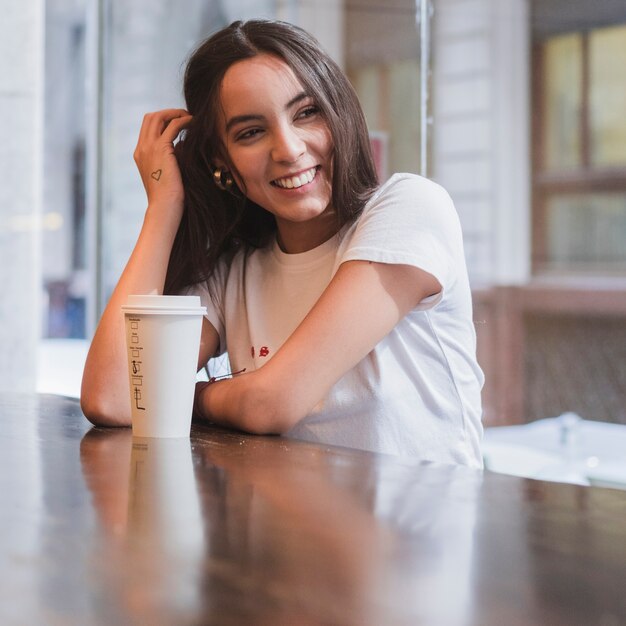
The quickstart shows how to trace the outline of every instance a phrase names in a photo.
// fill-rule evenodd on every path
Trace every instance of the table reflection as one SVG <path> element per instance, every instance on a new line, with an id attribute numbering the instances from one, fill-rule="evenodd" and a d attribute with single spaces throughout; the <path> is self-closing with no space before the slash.
<path id="1" fill-rule="evenodd" d="M 196 479 L 193 468 L 190 440 L 186 439 L 153 439 L 133 438 L 130 430 L 109 430 L 91 429 L 81 441 L 81 465 L 99 520 L 107 533 L 107 541 L 97 546 L 94 564 L 103 580 L 108 581 L 107 592 L 111 612 L 117 607 L 120 615 L 130 612 L 151 624 L 161 623 L 165 611 L 183 622 L 197 613 L 201 605 L 200 588 L 203 556 L 206 550 Z"/>
<path id="2" fill-rule="evenodd" d="M 0 623 L 5 624 L 170 624 L 191 625 L 268 624 L 389 626 L 421 624 L 455 626 L 546 623 L 576 625 L 624 623 L 626 608 L 623 591 L 626 557 L 624 492 L 534 481 L 273 437 L 255 437 L 207 426 L 194 426 L 190 440 L 133 440 L 130 430 L 90 430 L 75 400 L 11 395 L 0 398 L 0 490 L 3 498 L 0 510 Z"/>
<path id="3" fill-rule="evenodd" d="M 241 610 L 251 612 L 256 607 L 256 624 L 307 624 L 330 623 L 361 624 L 379 623 L 371 612 L 371 602 L 381 581 L 379 565 L 394 546 L 394 536 L 369 513 L 367 505 L 368 494 L 349 491 L 333 478 L 333 468 L 319 451 L 309 451 L 304 460 L 288 443 L 278 449 L 273 441 L 249 440 L 237 449 L 215 446 L 202 451 L 201 460 L 204 470 L 214 475 L 213 489 L 204 493 L 205 513 L 210 529 L 211 560 L 204 587 L 205 596 L 212 603 L 232 605 L 231 593 L 240 594 Z M 366 475 L 351 476 L 349 471 L 341 478 L 346 481 L 362 480 L 365 485 L 372 482 Z M 264 610 L 259 611 L 260 600 Z"/>
<path id="4" fill-rule="evenodd" d="M 254 619 L 254 624 L 379 624 L 392 613 L 398 617 L 394 623 L 412 623 L 417 614 L 431 624 L 462 623 L 468 607 L 474 509 L 472 492 L 480 487 L 480 473 L 471 473 L 462 481 L 452 466 L 430 476 L 414 464 L 404 465 L 381 456 L 366 464 L 356 463 L 350 455 L 334 454 L 317 447 L 283 442 L 270 438 L 240 437 L 239 445 L 196 441 L 193 451 L 189 440 L 134 439 L 129 431 L 92 429 L 81 442 L 81 465 L 99 517 L 111 540 L 103 550 L 104 568 L 110 573 L 110 591 L 127 611 L 157 620 L 166 596 L 175 615 L 232 613 L 235 606 L 238 619 Z M 433 488 L 443 497 L 432 498 Z"/>

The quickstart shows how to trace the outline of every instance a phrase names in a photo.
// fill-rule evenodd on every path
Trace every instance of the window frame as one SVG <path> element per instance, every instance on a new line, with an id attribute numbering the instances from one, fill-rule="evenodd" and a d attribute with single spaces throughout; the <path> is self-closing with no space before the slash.
<path id="1" fill-rule="evenodd" d="M 532 121 L 532 215 L 531 246 L 531 272 L 533 276 L 558 275 L 574 276 L 579 275 L 613 275 L 614 272 L 590 268 L 586 269 L 574 268 L 557 270 L 549 267 L 548 261 L 547 226 L 547 204 L 551 196 L 594 192 L 609 193 L 626 193 L 626 166 L 592 166 L 591 159 L 590 98 L 590 35 L 597 27 L 574 31 L 582 37 L 582 69 L 581 104 L 578 123 L 581 145 L 581 164 L 579 168 L 557 171 L 546 170 L 546 159 L 544 139 L 547 118 L 544 105 L 543 90 L 545 83 L 545 71 L 544 44 L 552 36 L 565 33 L 559 33 L 538 37 L 532 41 L 531 61 L 532 65 L 532 109 L 534 113 Z"/>

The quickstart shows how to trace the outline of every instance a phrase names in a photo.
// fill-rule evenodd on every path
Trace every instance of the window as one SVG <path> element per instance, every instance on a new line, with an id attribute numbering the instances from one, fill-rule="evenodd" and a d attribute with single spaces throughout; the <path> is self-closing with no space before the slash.
<path id="1" fill-rule="evenodd" d="M 626 10 L 622 10 L 621 23 L 610 25 L 580 25 L 566 12 L 568 23 L 552 15 L 543 17 L 541 33 L 535 29 L 534 56 L 534 86 L 533 261 L 534 273 L 623 275 L 626 270 L 626 114 L 626 19 Z M 596 8 L 601 15 L 604 2 L 600 2 Z M 577 26 L 576 30 L 562 32 L 572 25 Z"/>
<path id="2" fill-rule="evenodd" d="M 88 300 L 86 206 L 86 149 L 87 109 L 86 50 L 87 11 L 86 0 L 79 0 L 71 3 L 54 0 L 46 3 L 45 44 L 45 78 L 43 156 L 42 252 L 43 336 L 49 338 L 83 338 L 87 335 L 86 320 Z"/>

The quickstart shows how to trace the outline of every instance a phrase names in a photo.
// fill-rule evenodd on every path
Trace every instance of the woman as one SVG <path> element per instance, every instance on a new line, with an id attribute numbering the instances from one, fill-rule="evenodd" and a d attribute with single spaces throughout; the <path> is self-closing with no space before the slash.
<path id="1" fill-rule="evenodd" d="M 163 110 L 145 116 L 134 156 L 148 195 L 148 206 L 138 242 L 103 315 L 88 355 L 81 394 L 84 414 L 97 425 L 130 425 L 123 318 L 119 310 L 129 293 L 198 293 L 209 312 L 203 323 L 199 368 L 210 358 L 227 351 L 234 377 L 198 385 L 195 404 L 198 418 L 255 433 L 283 433 L 299 438 L 480 467 L 480 391 L 483 376 L 476 362 L 470 294 L 458 220 L 449 196 L 436 184 L 412 174 L 397 175 L 378 187 L 364 118 L 355 94 L 343 73 L 311 37 L 300 29 L 278 21 L 235 22 L 203 43 L 190 57 L 185 76 L 186 110 Z M 185 138 L 173 145 L 182 130 Z"/>

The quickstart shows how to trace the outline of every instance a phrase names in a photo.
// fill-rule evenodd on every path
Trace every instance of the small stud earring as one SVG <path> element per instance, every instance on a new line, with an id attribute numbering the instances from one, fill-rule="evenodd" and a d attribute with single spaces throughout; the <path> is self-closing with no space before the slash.
<path id="1" fill-rule="evenodd" d="M 220 190 L 225 191 L 230 191 L 233 184 L 233 178 L 229 172 L 225 171 L 218 167 L 214 169 L 213 175 L 213 179 L 215 184 Z"/>

